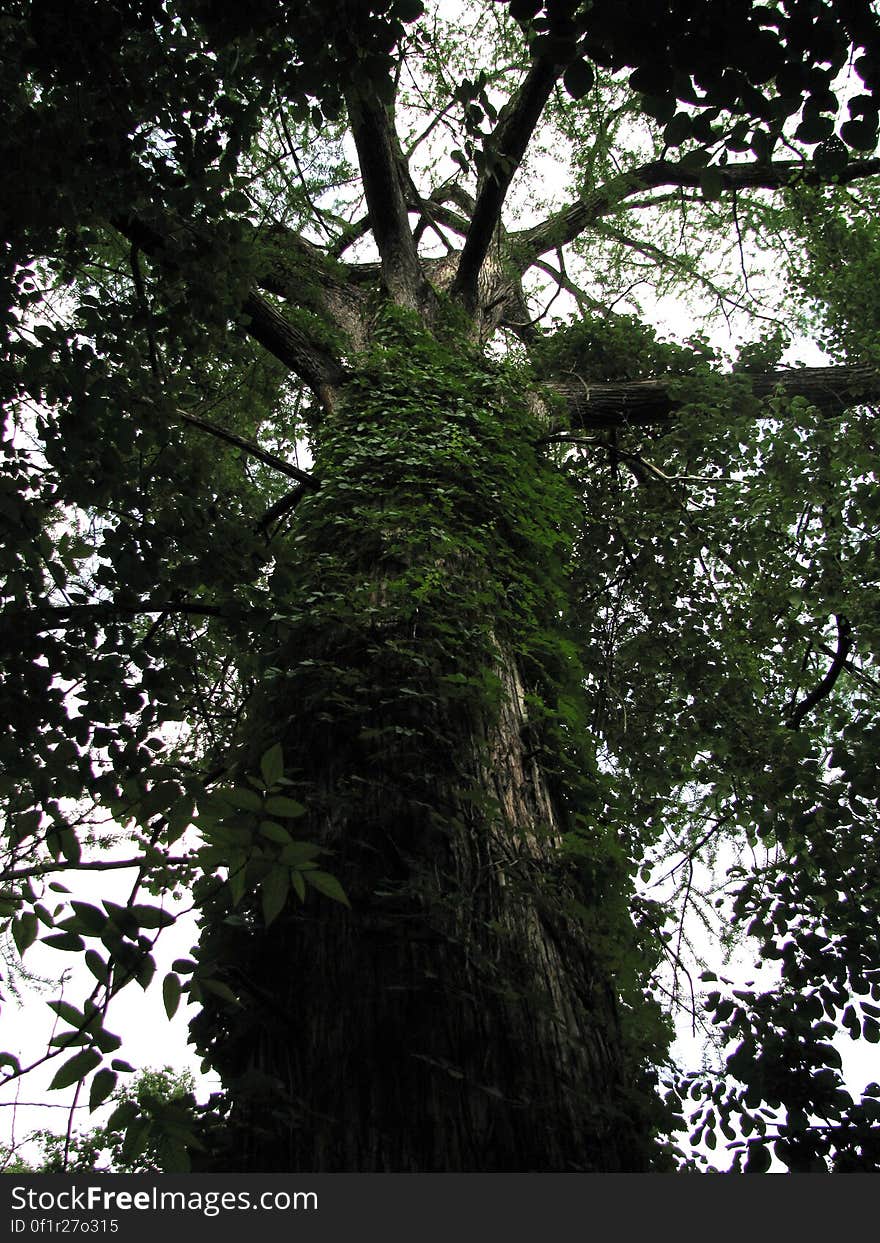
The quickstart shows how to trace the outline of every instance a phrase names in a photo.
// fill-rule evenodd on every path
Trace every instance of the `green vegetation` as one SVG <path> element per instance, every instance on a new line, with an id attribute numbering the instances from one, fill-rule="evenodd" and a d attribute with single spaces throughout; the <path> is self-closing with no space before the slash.
<path id="1" fill-rule="evenodd" d="M 477 0 L 458 9 L 408 0 L 352 7 L 261 0 L 240 11 L 206 0 L 26 4 L 13 0 L 0 18 L 1 159 L 14 172 L 0 217 L 3 246 L 2 701 L 3 919 L 9 992 L 50 952 L 89 970 L 88 995 L 52 999 L 51 1090 L 115 1109 L 106 1124 L 71 1138 L 42 1135 L 46 1169 L 371 1170 L 739 1170 L 880 1169 L 880 1089 L 844 1086 L 839 1035 L 880 1040 L 878 805 L 877 321 L 875 284 L 880 27 L 864 0 L 648 6 L 639 0 Z M 111 1002 L 132 984 L 156 993 L 158 1018 L 196 1002 L 190 1037 L 224 1091 L 198 1106 L 187 1078 L 153 1071 L 131 1080 Z M 688 1009 L 707 1034 L 707 1066 L 680 1069 L 668 1054 L 674 1019 Z M 166 927 L 195 914 L 198 948 L 158 973 L 154 945 Z M 79 900 L 76 878 L 92 869 L 125 876 L 114 900 Z M 755 957 L 753 983 L 716 975 L 732 951 Z M 814 342 L 828 350 L 829 366 L 785 365 Z M 6 1083 L 30 1072 L 12 1050 L 0 1054 Z"/>

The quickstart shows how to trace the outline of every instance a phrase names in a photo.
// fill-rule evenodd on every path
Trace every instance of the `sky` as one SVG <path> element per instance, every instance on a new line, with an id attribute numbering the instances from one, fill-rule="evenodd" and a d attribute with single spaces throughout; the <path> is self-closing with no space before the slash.
<path id="1" fill-rule="evenodd" d="M 200 1101 L 220 1087 L 216 1076 L 200 1074 L 200 1060 L 187 1043 L 187 1024 L 198 1008 L 181 1004 L 171 1021 L 167 1017 L 162 1003 L 161 982 L 176 957 L 189 957 L 198 934 L 194 917 L 190 914 L 161 932 L 153 952 L 158 967 L 153 982 L 146 992 L 135 982 L 129 983 L 111 1003 L 105 1027 L 122 1037 L 123 1045 L 114 1056 L 126 1059 L 137 1071 L 171 1066 L 175 1071 L 190 1070 L 197 1077 Z M 27 968 L 47 981 L 23 992 L 21 1006 L 7 992 L 0 1019 L 0 1048 L 18 1055 L 23 1066 L 46 1053 L 56 1017 L 44 1003 L 61 998 L 81 1007 L 95 982 L 81 959 L 75 961 L 72 955 L 36 943 L 26 951 L 24 962 Z M 53 1075 L 66 1058 L 64 1053 L 15 1081 L 0 1087 L 0 1145 L 21 1145 L 32 1131 L 44 1129 L 65 1133 L 76 1089 L 48 1090 Z M 135 876 L 134 869 L 124 872 L 78 873 L 75 884 L 76 898 L 95 904 L 104 898 L 124 904 Z M 75 1111 L 75 1127 L 85 1129 L 106 1119 L 113 1106 L 109 1104 L 90 1115 L 85 1091 Z M 37 1159 L 39 1149 L 26 1142 L 19 1155 Z M 119 1086 L 134 1076 L 120 1074 Z M 74 888 L 69 873 L 63 877 Z"/>

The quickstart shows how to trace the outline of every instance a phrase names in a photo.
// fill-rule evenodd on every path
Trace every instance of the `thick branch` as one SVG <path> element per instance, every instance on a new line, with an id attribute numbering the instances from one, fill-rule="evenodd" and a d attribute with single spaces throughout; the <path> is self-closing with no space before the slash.
<path id="1" fill-rule="evenodd" d="M 837 614 L 835 618 L 838 632 L 838 641 L 837 648 L 828 671 L 821 681 L 793 710 L 787 722 L 788 728 L 797 730 L 805 716 L 819 703 L 830 695 L 846 663 L 852 646 L 851 625 L 845 617 Z"/>
<path id="2" fill-rule="evenodd" d="M 495 129 L 487 141 L 484 153 L 492 162 L 477 196 L 452 291 L 470 310 L 476 306 L 479 274 L 489 249 L 510 184 L 521 163 L 532 134 L 555 84 L 565 66 L 541 58 L 533 64 L 521 85 L 509 109 L 504 110 Z"/>
<path id="3" fill-rule="evenodd" d="M 388 107 L 380 100 L 359 95 L 348 98 L 349 112 L 372 232 L 380 255 L 383 284 L 398 305 L 419 309 L 425 301 L 427 286 L 422 273 L 413 233 L 409 223 L 406 197 L 401 172 L 402 158 Z"/>
<path id="4" fill-rule="evenodd" d="M 574 240 L 599 218 L 624 204 L 628 198 L 652 189 L 699 187 L 700 172 L 676 162 L 657 160 L 620 174 L 577 201 L 555 213 L 542 223 L 510 237 L 511 249 L 521 271 L 525 271 L 541 254 Z M 828 179 L 810 166 L 798 161 L 778 161 L 767 164 L 745 163 L 713 166 L 713 173 L 718 175 L 722 192 L 755 189 L 777 190 L 796 184 L 810 186 L 826 184 Z M 837 183 L 843 184 L 880 173 L 880 159 L 852 160 L 836 177 Z"/>
<path id="5" fill-rule="evenodd" d="M 345 370 L 338 358 L 299 327 L 290 322 L 265 299 L 255 288 L 246 297 L 242 309 L 248 318 L 245 330 L 288 368 L 303 379 L 327 405 L 331 404 L 330 391 L 345 379 Z M 116 218 L 112 223 L 131 242 L 161 264 L 164 258 L 171 266 L 177 260 L 167 254 L 166 238 L 158 229 L 134 217 Z"/>
<path id="6" fill-rule="evenodd" d="M 572 427 L 594 429 L 661 424 L 671 419 L 683 403 L 670 393 L 670 379 L 657 379 L 591 384 L 576 379 L 552 382 L 551 388 L 567 403 Z M 839 413 L 857 404 L 880 402 L 880 373 L 865 366 L 832 366 L 828 367 L 783 369 L 760 373 L 739 373 L 738 378 L 748 378 L 752 394 L 760 400 L 778 394 L 784 398 L 802 397 L 826 414 Z"/>
<path id="7" fill-rule="evenodd" d="M 317 344 L 301 329 L 290 321 L 255 290 L 250 291 L 242 308 L 249 319 L 244 328 L 253 338 L 306 382 L 327 406 L 333 405 L 329 395 L 333 388 L 341 384 L 345 377 L 345 369 L 339 360 L 323 347 Z"/>
<path id="8" fill-rule="evenodd" d="M 266 533 L 273 522 L 278 522 L 294 509 L 304 495 L 305 489 L 302 484 L 298 484 L 271 506 L 267 510 L 257 525 L 256 530 L 261 533 Z"/>

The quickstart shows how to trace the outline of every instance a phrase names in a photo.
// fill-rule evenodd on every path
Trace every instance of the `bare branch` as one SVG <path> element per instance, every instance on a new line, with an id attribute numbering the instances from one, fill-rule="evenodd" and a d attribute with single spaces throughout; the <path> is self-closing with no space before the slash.
<path id="1" fill-rule="evenodd" d="M 418 309 L 425 304 L 428 287 L 421 270 L 416 246 L 408 215 L 405 180 L 402 176 L 403 161 L 389 108 L 379 98 L 350 95 L 347 101 L 373 237 L 380 254 L 382 280 L 392 298 L 400 305 Z"/>
<path id="2" fill-rule="evenodd" d="M 490 247 L 510 184 L 521 163 L 530 139 L 554 86 L 565 67 L 551 60 L 540 59 L 534 62 L 508 108 L 503 109 L 498 123 L 485 144 L 484 155 L 491 162 L 476 200 L 467 237 L 461 255 L 452 291 L 471 311 L 476 305 L 479 274 Z"/>
<path id="3" fill-rule="evenodd" d="M 340 258 L 342 254 L 370 231 L 370 215 L 366 214 L 348 225 L 340 234 L 333 244 L 328 249 L 328 254 L 334 258 Z"/>
<path id="4" fill-rule="evenodd" d="M 599 218 L 624 205 L 629 198 L 649 190 L 667 187 L 692 188 L 700 186 L 700 172 L 677 162 L 660 160 L 649 162 L 620 174 L 573 203 L 550 216 L 543 222 L 510 237 L 512 253 L 521 271 L 525 271 L 540 255 L 574 240 Z M 755 189 L 776 190 L 795 185 L 813 186 L 826 184 L 828 179 L 801 161 L 777 161 L 768 164 L 746 163 L 713 166 L 713 172 L 718 175 L 722 192 Z M 836 177 L 836 185 L 880 174 L 880 159 L 852 160 Z"/>
<path id="5" fill-rule="evenodd" d="M 114 860 L 97 860 L 73 862 L 62 860 L 54 860 L 15 870 L 7 871 L 1 874 L 3 883 L 8 884 L 16 881 L 47 875 L 66 870 L 83 871 L 113 871 L 137 868 L 142 870 L 159 869 L 167 867 L 192 865 L 193 858 L 164 856 L 158 862 L 145 856 L 138 856 L 133 858 Z"/>
<path id="6" fill-rule="evenodd" d="M 244 326 L 249 335 L 305 381 L 328 408 L 333 406 L 332 390 L 344 381 L 346 372 L 341 362 L 324 347 L 313 340 L 301 328 L 290 321 L 256 290 L 251 290 L 245 301 L 243 309 L 248 319 Z"/>
<path id="7" fill-rule="evenodd" d="M 279 97 L 277 118 L 287 146 L 287 150 L 293 162 L 302 189 L 303 195 L 308 206 L 318 224 L 330 241 L 334 241 L 333 235 L 326 223 L 323 212 L 315 203 L 310 193 L 284 113 L 282 101 Z"/>
<path id="8" fill-rule="evenodd" d="M 257 525 L 256 529 L 258 533 L 266 534 L 273 523 L 280 523 L 283 518 L 296 507 L 306 490 L 302 484 L 298 484 L 271 506 L 267 510 Z"/>
<path id="9" fill-rule="evenodd" d="M 851 625 L 847 618 L 841 615 L 834 615 L 838 633 L 838 644 L 830 667 L 822 680 L 792 711 L 786 723 L 789 729 L 797 730 L 805 716 L 819 703 L 830 695 L 847 661 L 852 646 Z"/>
<path id="10" fill-rule="evenodd" d="M 320 486 L 316 478 L 298 467 L 263 449 L 255 443 L 225 429 L 214 423 L 182 410 L 176 411 L 183 421 L 223 441 L 240 449 L 252 457 L 293 479 L 307 488 L 316 489 Z"/>

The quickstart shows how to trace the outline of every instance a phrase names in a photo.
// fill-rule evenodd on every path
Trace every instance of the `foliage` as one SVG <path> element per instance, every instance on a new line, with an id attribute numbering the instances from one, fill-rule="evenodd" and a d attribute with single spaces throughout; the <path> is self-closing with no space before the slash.
<path id="1" fill-rule="evenodd" d="M 110 1099 L 115 1106 L 106 1123 L 68 1136 L 45 1130 L 37 1132 L 29 1138 L 42 1149 L 42 1158 L 38 1165 L 30 1167 L 33 1172 L 56 1173 L 75 1171 L 125 1173 L 186 1172 L 190 1167 L 188 1150 L 199 1142 L 194 1133 L 194 1079 L 188 1072 L 178 1073 L 167 1067 L 162 1070 L 142 1070 L 125 1088 L 115 1091 Z M 5 1172 L 18 1172 L 10 1165 L 4 1165 Z"/>
<path id="2" fill-rule="evenodd" d="M 698 1168 L 723 1135 L 737 1169 L 877 1169 L 880 1108 L 875 1084 L 856 1097 L 842 1083 L 840 1030 L 875 1044 L 879 1006 L 876 215 L 880 30 L 863 1 L 781 0 L 780 4 L 486 1 L 453 15 L 411 0 L 339 8 L 268 0 L 233 10 L 212 0 L 92 0 L 86 18 L 59 0 L 8 4 L 0 17 L 0 87 L 9 117 L 0 150 L 14 174 L 3 208 L 2 706 L 8 729 L 0 740 L 5 859 L 0 905 L 10 962 L 37 944 L 80 958 L 95 982 L 79 1005 L 59 996 L 51 1088 L 119 1101 L 110 1123 L 71 1142 L 46 1139 L 47 1161 L 91 1169 L 103 1150 L 122 1168 L 234 1167 L 275 1135 L 301 1137 L 320 1120 L 340 1107 L 341 1063 L 383 1050 L 351 1126 L 349 1149 L 314 1126 L 315 1161 L 390 1161 L 369 1147 L 408 1092 L 429 1112 L 442 1100 L 448 1135 L 516 1137 L 485 1160 L 541 1160 L 518 1145 L 557 1135 L 558 1168 Z M 197 1118 L 187 1083 L 163 1072 L 121 1087 L 120 1037 L 107 1026 L 119 989 L 136 983 L 159 994 L 170 1018 L 183 1000 L 197 1002 L 192 1039 L 222 1073 L 227 1094 Z M 668 1060 L 670 1017 L 704 952 L 690 944 L 702 925 L 719 945 L 691 1011 L 713 1032 L 716 1066 L 679 1071 Z M 156 981 L 155 941 L 179 917 L 200 920 L 199 948 Z M 121 900 L 81 901 L 65 882 L 98 867 L 128 878 Z M 827 379 L 783 367 L 808 329 L 840 368 Z M 751 943 L 760 980 L 740 987 L 715 959 Z M 398 1160 L 415 1169 L 436 1158 L 433 1117 Z M 672 297 L 690 300 L 695 322 L 682 334 L 663 322 Z M 712 333 L 718 312 L 739 334 L 731 367 Z M 443 1020 L 418 1019 L 405 1008 L 411 991 Z M 0 1053 L 12 1082 L 29 1069 Z"/>

